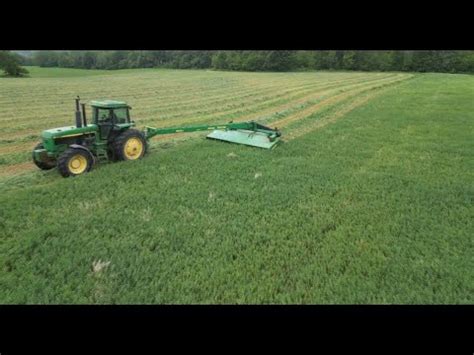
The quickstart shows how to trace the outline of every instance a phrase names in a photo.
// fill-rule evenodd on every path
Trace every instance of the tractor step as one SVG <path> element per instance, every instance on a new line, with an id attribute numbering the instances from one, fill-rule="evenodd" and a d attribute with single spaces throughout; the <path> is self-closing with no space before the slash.
<path id="1" fill-rule="evenodd" d="M 109 160 L 109 158 L 107 152 L 107 144 L 105 143 L 95 143 L 94 145 L 95 147 L 97 162 L 108 162 Z"/>
<path id="2" fill-rule="evenodd" d="M 97 162 L 101 163 L 106 162 L 110 161 L 109 160 L 107 153 L 97 152 L 96 157 Z"/>
<path id="3" fill-rule="evenodd" d="M 252 146 L 267 149 L 272 149 L 279 141 L 279 137 L 277 137 L 272 140 L 267 133 L 249 130 L 215 130 L 206 137 L 212 139 L 230 142 L 233 143 Z"/>

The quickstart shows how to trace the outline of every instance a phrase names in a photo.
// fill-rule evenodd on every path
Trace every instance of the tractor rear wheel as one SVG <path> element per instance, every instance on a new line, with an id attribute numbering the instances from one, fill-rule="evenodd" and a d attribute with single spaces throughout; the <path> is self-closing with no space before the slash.
<path id="1" fill-rule="evenodd" d="M 113 142 L 113 149 L 114 157 L 118 160 L 136 160 L 142 158 L 145 154 L 147 150 L 147 142 L 142 132 L 134 129 L 130 129 L 117 136 Z"/>
<path id="2" fill-rule="evenodd" d="M 58 160 L 58 169 L 60 173 L 63 177 L 76 176 L 84 173 L 90 171 L 93 165 L 93 160 L 91 156 L 87 151 L 83 149 L 73 148 L 69 148 L 63 153 L 61 155 Z"/>
<path id="3" fill-rule="evenodd" d="M 52 159 L 38 160 L 36 160 L 34 152 L 34 150 L 39 149 L 44 149 L 44 147 L 42 143 L 40 143 L 36 145 L 32 153 L 33 162 L 34 162 L 36 166 L 42 170 L 49 170 L 55 167 L 56 165 L 56 161 Z"/>

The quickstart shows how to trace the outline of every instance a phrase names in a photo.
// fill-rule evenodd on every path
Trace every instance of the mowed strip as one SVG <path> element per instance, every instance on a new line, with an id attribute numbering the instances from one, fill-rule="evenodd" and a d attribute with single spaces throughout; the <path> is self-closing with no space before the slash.
<path id="1" fill-rule="evenodd" d="M 227 102 L 234 104 L 241 102 L 248 102 L 248 97 L 253 97 L 258 98 L 265 94 L 272 95 L 276 92 L 280 94 L 306 88 L 310 89 L 315 86 L 328 85 L 327 81 L 314 80 L 313 82 L 303 84 L 280 81 L 267 87 L 261 86 L 255 89 L 250 89 L 246 87 L 240 91 L 240 87 L 233 88 L 232 92 L 221 95 L 207 97 L 208 93 L 206 90 L 196 90 L 193 100 L 194 104 L 188 105 L 186 101 L 181 98 L 179 94 L 173 97 L 175 102 L 165 104 L 161 102 L 156 94 L 147 96 L 143 98 L 136 98 L 130 102 L 137 110 L 137 114 L 147 116 L 151 115 L 164 114 L 168 112 L 175 113 L 178 115 L 195 112 L 200 108 L 204 108 L 208 107 L 210 102 L 212 107 L 220 107 Z M 70 100 L 57 98 L 56 103 L 51 105 L 48 110 L 44 104 L 34 107 L 30 103 L 26 106 L 18 105 L 14 114 L 10 115 L 3 113 L 0 119 L 8 127 L 8 122 L 15 122 L 17 115 L 21 115 L 21 121 L 23 126 L 27 126 L 31 122 L 36 123 L 39 121 L 44 123 L 47 120 L 58 120 L 65 116 L 65 112 L 70 111 Z M 105 93 L 101 92 L 90 96 L 91 99 L 106 95 Z M 87 101 L 89 97 L 82 95 L 83 99 Z M 354 80 L 354 78 L 348 78 L 342 80 Z M 223 97 L 223 102 L 217 99 Z M 123 96 L 117 96 L 123 99 Z M 215 106 L 218 102 L 219 106 Z"/>
<path id="2" fill-rule="evenodd" d="M 180 114 L 176 114 L 171 117 L 160 118 L 164 121 L 146 120 L 139 119 L 141 124 L 153 124 L 158 127 L 163 126 L 192 123 L 199 121 L 204 122 L 207 120 L 216 120 L 225 119 L 225 115 L 229 115 L 239 113 L 242 109 L 243 103 L 239 103 L 232 109 L 225 111 L 214 112 L 215 110 L 211 110 L 212 114 L 204 116 L 193 111 L 189 111 L 187 114 L 188 118 L 177 120 L 173 118 L 183 116 Z M 0 135 L 0 142 L 3 140 L 8 142 L 2 143 L 11 146 L 17 146 L 20 142 L 25 140 L 32 141 L 36 140 L 45 125 L 53 126 L 64 125 L 64 122 L 55 122 L 59 119 L 54 119 L 50 122 L 39 121 L 36 125 L 39 128 L 31 128 L 24 130 L 19 130 L 19 126 L 14 129 L 17 131 L 12 133 L 7 131 Z M 289 96 L 275 97 L 269 99 L 264 97 L 263 103 L 257 94 L 254 100 L 249 101 L 252 102 L 257 101 L 256 106 L 248 102 L 245 109 L 253 112 L 269 105 L 273 105 L 278 102 L 291 100 L 302 97 L 307 98 L 309 97 L 306 93 L 311 92 L 310 96 L 311 96 L 313 92 L 320 92 L 309 89 L 307 89 L 303 91 L 292 92 L 295 90 L 286 91 L 286 93 L 293 92 L 293 94 Z M 323 88 L 328 87 L 328 85 L 324 85 L 322 86 L 317 86 Z M 337 83 L 332 83 L 331 86 L 337 86 Z M 219 107 L 217 104 L 212 106 Z M 38 126 L 42 123 L 42 127 Z M 199 116 L 196 118 L 193 116 Z"/>
<path id="3" fill-rule="evenodd" d="M 282 106 L 277 106 L 277 111 L 305 101 L 313 97 L 315 93 L 322 92 L 319 90 L 314 91 L 314 86 L 312 90 L 297 91 L 295 95 L 288 97 L 291 99 L 304 95 L 301 99 L 296 102 L 291 102 Z M 7 140 L 19 140 L 29 136 L 30 140 L 38 139 L 39 132 L 31 129 L 30 130 L 17 132 L 16 134 L 6 134 L 1 138 L 8 137 Z M 28 148 L 31 144 L 30 142 L 22 143 L 13 141 L 8 143 L 4 147 L 0 147 L 0 155 L 11 152 Z M 345 85 L 341 86 L 340 85 L 354 82 L 354 78 L 349 79 L 339 80 L 329 84 L 319 84 L 316 88 L 324 89 L 330 87 L 345 87 Z M 163 122 L 158 123 L 156 127 L 171 125 L 191 123 L 194 120 L 184 120 L 179 121 L 167 119 Z M 215 115 L 221 115 L 233 113 L 236 110 L 231 110 L 229 111 L 221 111 Z M 273 112 L 274 108 L 271 108 L 262 112 L 258 111 L 256 115 L 261 115 L 267 112 Z M 274 99 L 273 97 L 270 101 L 266 100 L 263 104 L 272 104 Z M 200 117 L 195 120 L 204 121 L 210 117 Z M 296 90 L 288 90 L 284 93 L 289 93 Z M 246 105 L 247 110 L 253 105 Z M 247 118 L 252 119 L 248 115 L 242 118 Z M 307 91 L 311 92 L 311 94 L 307 95 Z M 358 77 L 356 80 L 360 80 Z M 287 98 L 285 95 L 283 98 Z"/>
<path id="4" fill-rule="evenodd" d="M 226 89 L 231 93 L 236 91 L 239 87 L 246 88 L 265 86 L 284 81 L 293 82 L 301 84 L 315 80 L 324 80 L 328 74 L 318 74 L 315 79 L 309 76 L 299 77 L 292 77 L 270 74 L 264 77 L 259 76 L 249 77 L 242 73 L 238 76 L 231 72 L 232 77 L 224 77 L 230 73 L 216 72 L 201 73 L 200 77 L 190 76 L 187 72 L 185 78 L 182 72 L 178 71 L 175 76 L 175 80 L 163 77 L 161 73 L 152 73 L 145 75 L 125 75 L 118 73 L 112 77 L 108 75 L 104 77 L 86 78 L 73 78 L 63 79 L 59 78 L 49 79 L 28 79 L 28 82 L 16 82 L 9 85 L 8 92 L 14 92 L 20 100 L 22 98 L 35 107 L 43 105 L 52 106 L 57 105 L 58 99 L 68 99 L 71 92 L 80 90 L 83 95 L 95 95 L 99 90 L 115 96 L 121 96 L 125 95 L 132 98 L 149 97 L 159 94 L 154 100 L 162 104 L 170 99 L 179 98 L 183 100 L 196 94 L 197 90 L 203 90 L 209 93 L 215 91 L 221 93 Z M 0 113 L 6 113 L 5 109 L 11 104 L 11 98 L 5 90 L 5 94 L 0 91 Z M 347 76 L 347 74 L 336 73 L 340 76 Z M 14 107 L 9 107 L 14 111 Z"/>
<path id="5" fill-rule="evenodd" d="M 198 97 L 188 102 L 197 102 L 197 106 L 179 106 L 172 115 L 164 115 L 156 119 L 140 119 L 139 123 L 156 123 L 157 127 L 164 126 L 211 122 L 219 122 L 232 118 L 236 121 L 240 121 L 254 119 L 258 121 L 268 120 L 267 114 L 273 115 L 278 114 L 278 118 L 289 113 L 289 116 L 274 122 L 282 127 L 306 117 L 321 108 L 338 102 L 359 91 L 398 79 L 399 75 L 390 73 L 350 74 L 345 73 L 325 74 L 320 77 L 311 73 L 311 78 L 300 75 L 296 79 L 280 74 L 269 82 L 267 77 L 253 83 L 255 87 L 250 87 L 241 81 L 239 91 L 242 95 L 235 98 L 230 97 L 231 92 L 209 97 L 203 95 L 205 102 L 201 105 Z M 31 127 L 26 129 L 9 133 L 4 133 L 0 138 L 7 142 L 0 145 L 0 158 L 4 158 L 1 175 L 13 175 L 36 169 L 31 163 L 29 153 L 36 143 L 37 136 L 44 127 L 36 129 Z M 31 121 L 37 126 L 47 124 L 53 125 L 60 120 L 53 117 L 51 120 L 43 120 Z M 158 142 L 175 140 L 181 135 L 177 134 L 155 138 Z M 149 106 L 145 106 L 141 112 L 154 112 L 153 99 L 147 98 Z M 220 88 L 212 88 L 213 91 L 219 92 Z M 174 97 L 175 102 L 179 102 L 179 97 Z M 231 73 L 238 77 L 239 73 Z M 9 158 L 12 162 L 8 163 Z"/>
<path id="6" fill-rule="evenodd" d="M 13 84 L 4 92 L 0 91 L 0 97 L 6 98 L 0 101 L 0 112 L 3 118 L 6 112 L 17 113 L 18 106 L 12 106 L 10 93 L 14 93 L 17 101 L 23 100 L 29 106 L 21 106 L 21 109 L 28 110 L 28 107 L 35 108 L 44 106 L 55 106 L 61 101 L 70 99 L 70 93 L 79 90 L 84 97 L 89 96 L 93 97 L 99 92 L 116 97 L 126 97 L 136 99 L 143 99 L 152 98 L 153 103 L 162 105 L 185 102 L 188 98 L 193 99 L 197 93 L 205 92 L 212 96 L 215 92 L 221 94 L 235 95 L 241 90 L 248 90 L 253 88 L 264 87 L 285 83 L 290 86 L 305 84 L 316 82 L 333 81 L 337 78 L 364 76 L 368 74 L 354 74 L 340 73 L 322 74 L 318 73 L 304 76 L 285 76 L 270 74 L 264 76 L 256 75 L 256 78 L 235 77 L 231 80 L 207 80 L 203 78 L 197 78 L 193 81 L 183 80 L 173 88 L 169 79 L 165 80 L 157 75 L 151 75 L 144 81 L 137 77 L 118 75 L 116 79 L 112 81 L 110 77 L 94 81 L 89 78 L 79 78 L 66 81 L 58 79 L 29 79 L 28 83 L 22 82 L 23 87 L 19 88 Z M 176 76 L 183 79 L 183 74 L 178 72 Z M 217 75 L 214 72 L 206 75 Z"/>
<path id="7" fill-rule="evenodd" d="M 37 167 L 30 161 L 31 162 L 26 162 L 14 164 L 2 167 L 0 170 L 0 177 L 8 177 L 17 175 L 37 170 Z"/>
<path id="8" fill-rule="evenodd" d="M 185 124 L 211 122 L 221 123 L 225 120 L 234 119 L 238 121 L 255 119 L 257 120 L 266 113 L 271 113 L 281 111 L 296 105 L 299 105 L 315 97 L 316 94 L 320 95 L 346 88 L 352 87 L 355 85 L 367 85 L 368 81 L 361 80 L 355 83 L 350 83 L 347 85 L 342 85 L 345 83 L 333 84 L 326 84 L 318 87 L 317 90 L 307 90 L 288 97 L 287 96 L 267 99 L 262 102 L 258 102 L 254 105 L 240 103 L 237 108 L 216 112 L 212 110 L 206 116 L 206 112 L 189 112 L 187 117 L 180 119 L 173 119 L 181 115 L 164 116 L 158 122 L 154 119 L 145 119 L 140 121 L 149 124 L 153 124 L 158 127 L 167 126 L 171 121 L 174 125 L 178 124 L 181 125 Z M 372 79 L 375 80 L 386 80 L 387 78 L 381 79 Z M 328 88 L 334 88 L 329 91 Z"/>
<path id="9" fill-rule="evenodd" d="M 270 78 L 269 80 L 228 82 L 221 86 L 211 82 L 212 86 L 192 85 L 184 83 L 182 88 L 178 91 L 165 87 L 152 86 L 147 88 L 142 86 L 134 87 L 121 82 L 119 91 L 113 89 L 116 85 L 112 86 L 107 81 L 98 83 L 91 83 L 86 87 L 78 86 L 73 88 L 65 86 L 64 91 L 54 94 L 52 100 L 33 102 L 28 102 L 30 105 L 20 107 L 23 113 L 34 113 L 38 107 L 46 106 L 51 107 L 57 107 L 59 102 L 66 104 L 70 102 L 70 91 L 79 91 L 84 98 L 95 98 L 99 95 L 107 95 L 111 97 L 130 98 L 128 99 L 138 100 L 146 106 L 147 103 L 159 104 L 160 107 L 196 101 L 198 95 L 205 94 L 211 98 L 216 97 L 223 97 L 231 95 L 236 95 L 254 90 L 260 91 L 264 89 L 271 88 L 278 86 L 285 82 L 291 86 L 309 84 L 313 83 L 317 78 L 309 80 L 307 79 L 302 81 L 274 79 Z M 13 114 L 17 112 L 18 107 L 10 107 L 10 111 L 4 109 L 0 110 L 2 117 L 9 113 Z M 38 91 L 44 91 L 46 88 L 35 88 L 34 86 L 30 88 L 30 94 L 36 95 Z M 19 99 L 28 99 L 19 93 L 16 93 Z M 9 107 L 12 102 L 4 102 L 3 107 Z M 155 77 L 153 81 L 153 85 L 158 85 L 159 81 Z M 6 119 L 0 117 L 0 121 Z"/>
<path id="10" fill-rule="evenodd" d="M 337 99 L 340 99 L 346 96 L 340 95 L 335 98 L 329 99 L 321 103 L 315 107 L 310 107 L 310 108 L 290 117 L 284 120 L 289 121 L 293 121 L 306 116 L 308 112 L 308 110 L 312 112 L 319 107 L 326 105 L 324 104 L 329 104 Z M 22 143 L 24 144 L 4 147 L 0 152 L 6 153 L 13 152 L 17 152 L 23 150 L 31 150 L 30 143 Z M 159 139 L 161 140 L 170 140 L 175 139 L 175 135 L 170 136 L 166 136 Z M 360 83 L 355 86 L 357 87 L 363 85 L 363 86 L 370 85 L 370 82 L 365 82 L 361 84 Z M 373 82 L 385 81 L 390 78 L 375 79 Z M 327 94 L 328 92 L 327 90 L 320 93 Z M 338 88 L 343 90 L 344 86 Z M 305 100 L 303 102 L 309 98 L 305 96 Z M 354 85 L 350 85 L 350 87 L 354 87 Z M 302 102 L 301 100 L 297 104 Z M 289 105 L 294 104 L 294 102 Z M 280 121 L 280 125 L 282 124 Z M 321 95 L 317 96 L 320 97 Z M 310 96 L 313 97 L 313 95 Z"/>
<path id="11" fill-rule="evenodd" d="M 176 113 L 171 115 L 164 115 L 157 118 L 146 119 L 141 118 L 139 122 L 144 123 L 160 124 L 163 126 L 169 125 L 169 121 L 174 120 L 173 123 L 181 124 L 186 121 L 199 120 L 211 119 L 215 116 L 234 113 L 244 107 L 248 110 L 255 108 L 257 111 L 263 105 L 273 104 L 275 100 L 286 100 L 287 96 L 281 94 L 277 97 L 265 97 L 262 99 L 260 94 L 257 93 L 252 100 L 234 101 L 230 109 L 222 112 L 222 106 L 217 104 L 208 105 L 211 109 L 206 111 L 192 110 L 184 112 L 177 108 Z M 313 87 L 307 88 L 301 91 L 295 88 L 285 91 L 284 94 L 293 93 L 288 99 L 289 100 L 309 92 L 313 92 L 317 88 L 323 88 L 345 83 L 351 83 L 355 79 L 346 79 L 344 80 L 327 83 L 318 83 Z M 7 126 L 3 134 L 0 134 L 0 139 L 12 139 L 23 138 L 38 132 L 32 128 L 28 128 L 22 129 L 22 125 L 10 128 L 16 132 L 9 132 Z M 64 115 L 64 111 L 59 117 L 54 117 L 48 120 L 41 119 L 39 118 L 33 121 L 35 126 L 39 127 L 40 124 L 44 126 L 48 124 L 54 126 L 63 123 L 66 118 L 62 118 Z M 143 113 L 142 108 L 138 107 L 134 116 L 144 117 L 148 115 Z M 190 117 L 178 120 L 173 119 L 181 116 Z M 360 81 L 364 78 L 357 78 L 356 80 Z M 375 81 L 380 79 L 371 79 Z M 197 115 L 200 115 L 196 118 L 193 118 Z"/>
<path id="12" fill-rule="evenodd" d="M 297 80 L 291 77 L 283 78 L 276 78 L 270 77 L 257 80 L 238 80 L 226 83 L 222 86 L 211 81 L 208 86 L 204 85 L 197 85 L 193 82 L 189 83 L 183 81 L 183 86 L 177 91 L 163 85 L 159 77 L 151 77 L 153 86 L 146 82 L 142 85 L 130 85 L 128 76 L 120 82 L 114 83 L 107 80 L 96 82 L 89 82 L 87 86 L 85 84 L 71 86 L 65 83 L 54 81 L 49 81 L 47 86 L 36 86 L 29 84 L 28 93 L 17 92 L 14 88 L 9 88 L 9 92 L 2 96 L 11 98 L 10 93 L 14 96 L 16 105 L 12 105 L 12 99 L 1 103 L 0 110 L 0 121 L 8 120 L 9 116 L 14 115 L 20 112 L 23 117 L 27 118 L 29 114 L 37 115 L 43 106 L 57 108 L 59 103 L 65 104 L 69 103 L 72 93 L 79 93 L 86 99 L 95 98 L 99 95 L 106 95 L 110 97 L 115 97 L 132 99 L 132 101 L 139 100 L 140 104 L 146 106 L 148 102 L 161 107 L 185 104 L 200 99 L 204 99 L 203 94 L 213 97 L 235 96 L 253 90 L 259 91 L 263 89 L 282 85 L 289 87 L 327 81 L 326 77 L 322 75 L 314 75 L 314 77 L 308 77 Z M 36 100 L 37 96 L 46 91 L 50 93 L 48 100 Z M 53 90 L 54 86 L 64 86 L 62 91 Z M 348 78 L 347 74 L 339 76 Z M 121 88 L 116 91 L 116 87 Z"/>
<path id="13" fill-rule="evenodd" d="M 72 110 L 69 104 L 66 108 L 65 102 L 57 100 L 63 104 L 53 106 L 50 113 L 46 107 L 37 107 L 33 109 L 31 114 L 27 114 L 19 109 L 16 115 L 3 120 L 4 128 L 4 132 L 0 138 L 1 139 L 19 130 L 26 134 L 30 133 L 31 128 L 46 124 L 51 124 L 64 122 L 67 118 L 67 112 Z M 200 103 L 191 107 L 191 109 L 182 103 L 176 104 L 171 111 L 171 115 L 166 113 L 166 110 L 162 111 L 159 103 L 151 102 L 147 105 L 140 102 L 132 102 L 133 106 L 137 108 L 134 116 L 143 117 L 154 117 L 158 116 L 160 120 L 168 120 L 174 117 L 193 114 L 197 112 L 203 113 L 208 112 L 214 112 L 223 106 L 223 102 L 212 102 L 212 104 Z M 227 98 L 225 102 L 230 102 L 232 107 L 244 103 L 248 103 L 253 100 L 258 101 L 263 96 L 262 91 L 257 91 L 245 95 L 241 98 L 237 97 Z M 328 85 L 324 83 L 315 82 L 317 83 L 307 84 L 302 86 L 298 86 L 288 89 L 287 85 L 275 88 L 267 95 L 270 97 L 275 93 L 282 95 L 302 89 L 311 90 L 313 86 Z M 200 95 L 201 100 L 205 95 Z M 200 111 L 201 108 L 208 111 Z M 17 118 L 21 114 L 21 119 Z"/>

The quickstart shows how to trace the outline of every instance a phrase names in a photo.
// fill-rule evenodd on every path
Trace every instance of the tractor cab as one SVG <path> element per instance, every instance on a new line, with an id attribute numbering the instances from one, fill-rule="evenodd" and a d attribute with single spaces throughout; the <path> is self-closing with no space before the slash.
<path id="1" fill-rule="evenodd" d="M 134 125 L 134 122 L 130 118 L 130 112 L 128 111 L 132 108 L 122 101 L 108 100 L 104 100 L 100 101 L 91 101 L 92 113 L 92 120 L 99 128 L 100 139 L 108 139 L 114 128 L 120 130 Z"/>

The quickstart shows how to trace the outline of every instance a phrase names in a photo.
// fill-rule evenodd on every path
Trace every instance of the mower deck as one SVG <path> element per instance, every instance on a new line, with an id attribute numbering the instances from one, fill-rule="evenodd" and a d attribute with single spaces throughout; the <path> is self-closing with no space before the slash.
<path id="1" fill-rule="evenodd" d="M 260 132 L 248 130 L 215 130 L 207 136 L 207 138 L 245 145 L 257 147 L 267 149 L 271 149 L 277 144 L 279 140 L 278 138 L 270 141 L 268 134 Z"/>

